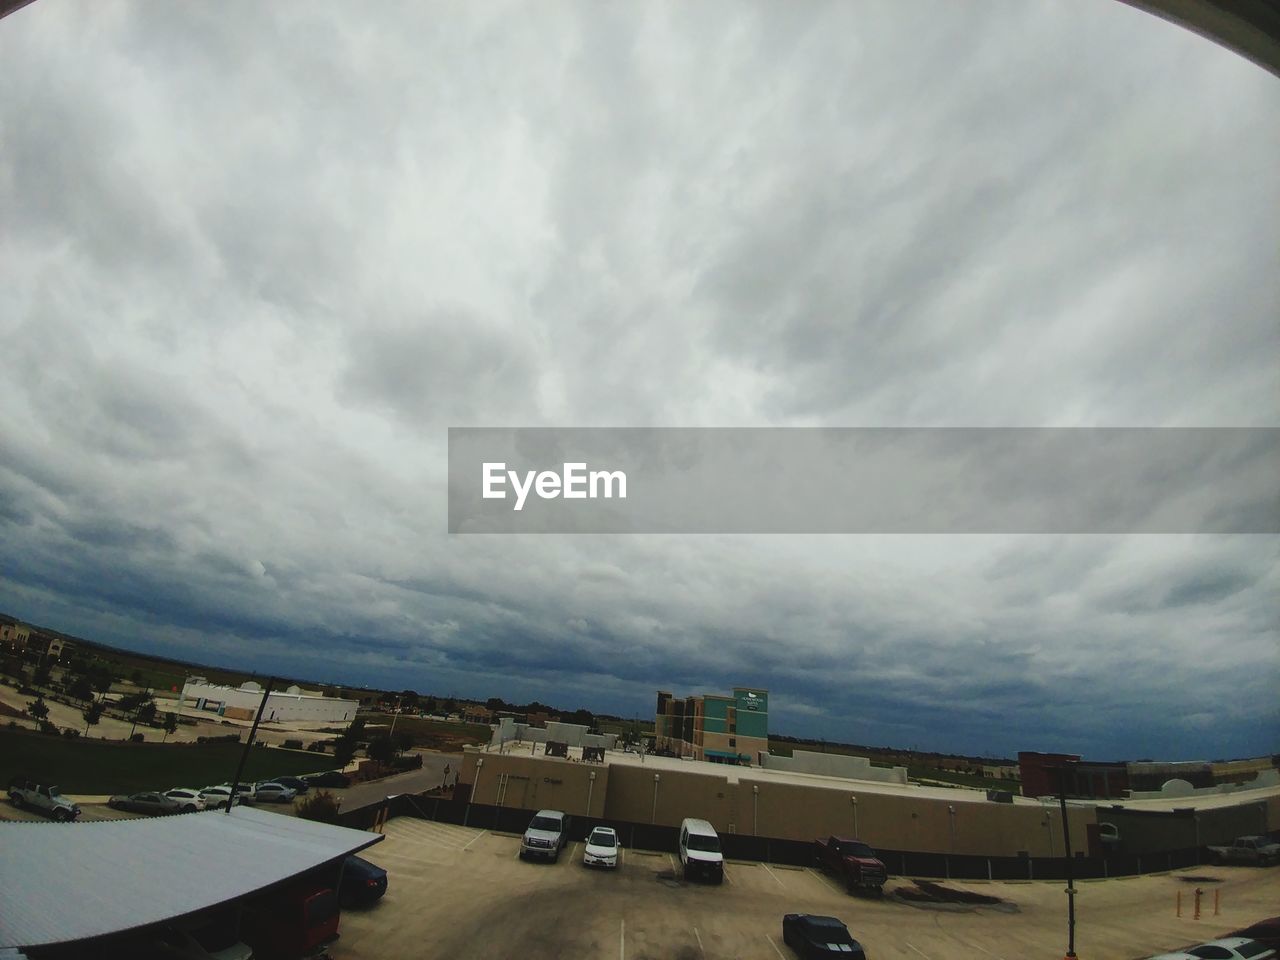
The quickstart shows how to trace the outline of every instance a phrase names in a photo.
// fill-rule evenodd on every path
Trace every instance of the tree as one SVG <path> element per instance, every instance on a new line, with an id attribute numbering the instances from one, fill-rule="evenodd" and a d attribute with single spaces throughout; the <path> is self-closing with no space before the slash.
<path id="1" fill-rule="evenodd" d="M 416 742 L 414 734 L 408 731 L 399 731 L 394 736 L 393 740 L 397 752 L 401 753 L 410 749 Z"/>
<path id="2" fill-rule="evenodd" d="M 103 705 L 99 702 L 95 702 L 86 707 L 82 712 L 82 716 L 86 723 L 85 734 L 87 736 L 89 728 L 94 725 L 98 724 L 103 712 Z"/>
<path id="3" fill-rule="evenodd" d="M 344 735 L 337 738 L 333 741 L 335 761 L 339 768 L 344 767 L 351 762 L 354 757 L 356 749 L 356 743 L 354 739 Z"/>
<path id="4" fill-rule="evenodd" d="M 132 671 L 130 678 L 133 683 L 139 685 L 142 683 L 143 676 L 139 668 Z"/>
<path id="5" fill-rule="evenodd" d="M 490 710 L 495 712 L 506 709 L 507 705 L 501 698 L 493 697 L 486 700 L 486 707 Z"/>
<path id="6" fill-rule="evenodd" d="M 87 701 L 93 698 L 94 692 L 92 684 L 90 680 L 87 676 L 76 676 L 68 688 L 67 692 L 74 699 L 82 701 Z"/>
<path id="7" fill-rule="evenodd" d="M 175 713 L 170 712 L 166 714 L 163 727 L 164 731 L 164 737 L 162 742 L 167 741 L 167 736 L 175 732 L 178 726 L 178 720 Z"/>
<path id="8" fill-rule="evenodd" d="M 396 753 L 395 747 L 390 737 L 382 734 L 370 742 L 366 752 L 368 757 L 380 763 L 389 763 Z"/>
<path id="9" fill-rule="evenodd" d="M 94 690 L 101 696 L 109 692 L 112 682 L 112 678 L 109 672 L 98 666 L 91 675 L 91 680 Z"/>
<path id="10" fill-rule="evenodd" d="M 41 697 L 37 697 L 35 700 L 28 704 L 26 711 L 32 718 L 38 721 L 43 721 L 47 719 L 49 712 L 48 708 Z"/>
<path id="11" fill-rule="evenodd" d="M 38 687 L 43 686 L 47 686 L 51 677 L 51 667 L 46 664 L 40 664 L 33 673 L 32 680 L 33 685 Z"/>

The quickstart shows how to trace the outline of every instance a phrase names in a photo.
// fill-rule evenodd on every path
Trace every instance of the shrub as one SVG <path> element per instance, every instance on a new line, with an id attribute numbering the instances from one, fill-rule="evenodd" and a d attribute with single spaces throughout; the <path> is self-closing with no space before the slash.
<path id="1" fill-rule="evenodd" d="M 286 749 L 303 750 L 303 741 L 299 739 L 289 739 L 291 740 L 286 740 L 282 743 L 282 747 Z"/>
<path id="2" fill-rule="evenodd" d="M 62 731 L 62 735 L 67 738 L 75 738 L 81 736 L 80 731 L 74 728 L 66 728 Z"/>
<path id="3" fill-rule="evenodd" d="M 195 741 L 202 744 L 207 743 L 240 742 L 240 734 L 226 734 L 228 735 L 206 736 L 198 736 Z"/>
<path id="4" fill-rule="evenodd" d="M 54 724 L 47 720 L 39 720 L 39 729 L 41 733 L 57 736 L 61 735 L 60 729 Z"/>
<path id="5" fill-rule="evenodd" d="M 417 753 L 398 756 L 391 761 L 390 765 L 393 769 L 400 770 L 407 770 L 420 769 L 423 764 L 423 759 L 422 755 Z"/>
<path id="6" fill-rule="evenodd" d="M 324 741 L 316 741 L 307 746 L 307 751 L 312 752 L 324 753 L 326 748 Z"/>
<path id="7" fill-rule="evenodd" d="M 141 743 L 145 741 L 144 735 L 140 732 L 136 732 L 130 736 L 130 742 Z"/>
<path id="8" fill-rule="evenodd" d="M 339 824 L 339 802 L 329 791 L 320 791 L 312 795 L 304 798 L 297 805 L 297 815 L 302 818 L 323 823 Z"/>

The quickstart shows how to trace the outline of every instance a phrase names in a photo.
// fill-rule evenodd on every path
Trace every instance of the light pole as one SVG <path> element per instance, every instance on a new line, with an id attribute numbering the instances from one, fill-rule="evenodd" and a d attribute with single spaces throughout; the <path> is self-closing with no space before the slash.
<path id="1" fill-rule="evenodd" d="M 948 809 L 950 829 L 950 849 L 953 854 L 955 851 L 955 825 L 956 809 L 954 805 L 948 805 Z"/>
<path id="2" fill-rule="evenodd" d="M 758 825 L 758 805 L 759 789 L 758 785 L 752 785 L 753 797 L 753 834 L 758 836 L 759 832 Z"/>
<path id="3" fill-rule="evenodd" d="M 596 782 L 597 772 L 593 770 L 589 774 L 589 785 L 587 801 L 586 816 L 591 817 L 591 804 L 595 780 Z"/>
<path id="4" fill-rule="evenodd" d="M 1075 922 L 1073 868 L 1066 803 L 1065 782 L 1065 769 L 1059 767 L 1059 801 L 1063 831 L 1065 872 L 1067 883 L 1066 892 L 1068 899 L 1068 945 L 1064 960 L 1073 960 L 1077 957 L 1074 948 Z"/>
<path id="5" fill-rule="evenodd" d="M 858 839 L 860 835 L 858 825 L 858 799 L 856 795 L 851 795 L 850 800 L 852 808 L 854 831 L 854 839 Z"/>
<path id="6" fill-rule="evenodd" d="M 656 823 L 656 810 L 660 778 L 660 774 L 655 773 L 653 778 L 654 782 L 653 804 L 651 816 L 651 824 Z"/>
<path id="7" fill-rule="evenodd" d="M 477 802 L 476 797 L 477 796 L 481 770 L 484 764 L 484 757 L 478 757 L 476 764 L 476 774 L 472 785 L 471 798 L 471 802 Z"/>

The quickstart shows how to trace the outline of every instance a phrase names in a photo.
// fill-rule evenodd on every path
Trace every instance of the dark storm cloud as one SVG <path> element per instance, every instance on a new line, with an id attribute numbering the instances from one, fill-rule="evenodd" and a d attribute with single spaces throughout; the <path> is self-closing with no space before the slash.
<path id="1" fill-rule="evenodd" d="M 476 696 L 499 695 L 645 715 L 657 686 L 683 693 L 750 682 L 772 688 L 776 727 L 840 739 L 1007 753 L 1027 747 L 1106 755 L 1201 756 L 1274 750 L 1277 717 L 1256 710 L 1275 690 L 1280 557 L 1273 538 L 503 538 L 501 544 L 445 536 L 445 429 L 458 425 L 1274 426 L 1279 412 L 1277 228 L 1280 90 L 1272 77 L 1209 43 L 1113 1 L 959 7 L 871 1 L 855 4 L 699 4 L 398 7 L 99 4 L 91 21 L 70 5 L 31 4 L 0 24 L 0 212 L 0 357 L 0 610 L 87 636 L 226 664 Z"/>

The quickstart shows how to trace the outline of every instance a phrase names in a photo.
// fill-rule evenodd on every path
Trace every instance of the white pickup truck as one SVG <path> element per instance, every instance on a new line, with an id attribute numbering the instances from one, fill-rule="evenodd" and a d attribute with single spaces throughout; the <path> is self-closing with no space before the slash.
<path id="1" fill-rule="evenodd" d="M 70 821 L 76 819 L 81 813 L 80 807 L 60 794 L 57 786 L 45 786 L 29 780 L 18 778 L 10 782 L 8 792 L 11 802 L 20 809 L 29 809 L 41 812 L 55 820 L 62 821 Z"/>
<path id="2" fill-rule="evenodd" d="M 1264 866 L 1280 863 L 1280 844 L 1264 836 L 1255 836 L 1238 837 L 1231 846 L 1209 846 L 1208 849 L 1213 862 L 1217 864 L 1237 863 Z"/>

